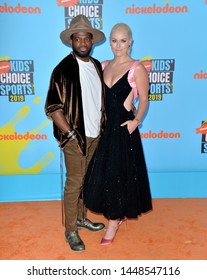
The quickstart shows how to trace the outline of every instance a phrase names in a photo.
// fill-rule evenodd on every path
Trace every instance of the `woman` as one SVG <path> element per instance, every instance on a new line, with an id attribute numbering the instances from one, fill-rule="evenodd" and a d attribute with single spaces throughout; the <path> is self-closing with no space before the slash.
<path id="1" fill-rule="evenodd" d="M 105 129 L 98 146 L 89 165 L 85 178 L 83 191 L 85 204 L 87 208 L 94 212 L 101 213 L 109 220 L 107 229 L 104 236 L 101 241 L 101 245 L 108 245 L 113 241 L 120 224 L 128 218 L 136 218 L 140 215 L 152 209 L 151 196 L 146 166 L 138 127 L 148 107 L 148 75 L 146 69 L 140 62 L 135 60 L 130 57 L 129 52 L 132 41 L 131 31 L 128 25 L 122 23 L 118 23 L 112 28 L 110 36 L 110 45 L 115 58 L 102 63 L 104 71 L 104 78 L 106 93 L 106 109 L 107 121 Z M 133 112 L 133 101 L 139 95 L 138 109 L 135 114 Z"/>

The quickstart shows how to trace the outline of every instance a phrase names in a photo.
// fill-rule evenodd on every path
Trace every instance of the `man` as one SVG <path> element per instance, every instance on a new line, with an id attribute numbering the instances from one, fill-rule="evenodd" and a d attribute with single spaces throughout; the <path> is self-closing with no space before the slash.
<path id="1" fill-rule="evenodd" d="M 100 42 L 105 38 L 104 34 L 99 30 L 92 28 L 90 21 L 83 15 L 77 15 L 71 22 L 69 28 L 60 33 L 60 37 L 63 43 L 72 47 L 73 51 L 60 62 L 54 69 L 52 73 L 46 101 L 45 106 L 45 111 L 47 116 L 52 118 L 53 122 L 54 135 L 63 151 L 65 160 L 66 172 L 66 180 L 64 192 L 65 232 L 66 241 L 69 243 L 71 250 L 80 252 L 85 250 L 85 246 L 78 233 L 78 229 L 83 228 L 93 231 L 101 231 L 105 226 L 101 223 L 94 223 L 86 218 L 86 210 L 83 204 L 82 193 L 82 184 L 86 168 L 90 160 L 98 142 L 101 131 L 105 121 L 104 102 L 104 88 L 101 64 L 99 61 L 91 57 L 90 54 L 93 44 Z"/>

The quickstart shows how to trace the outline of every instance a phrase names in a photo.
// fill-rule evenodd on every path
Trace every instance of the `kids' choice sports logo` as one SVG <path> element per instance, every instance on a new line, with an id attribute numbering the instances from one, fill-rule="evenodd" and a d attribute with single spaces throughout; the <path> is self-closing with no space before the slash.
<path id="1" fill-rule="evenodd" d="M 10 60 L 9 57 L 1 57 L 0 60 L 0 97 L 4 97 L 8 96 L 9 102 L 24 102 L 25 100 L 25 96 L 30 95 L 34 95 L 34 81 L 33 77 L 34 71 L 34 64 L 33 60 Z"/>
<path id="2" fill-rule="evenodd" d="M 153 59 L 149 56 L 145 57 L 140 60 L 145 67 L 148 72 L 149 78 L 149 100 L 152 101 L 161 101 L 163 97 L 163 94 L 172 94 L 173 92 L 173 77 L 175 66 L 175 59 Z"/>
<path id="3" fill-rule="evenodd" d="M 202 120 L 201 126 L 198 128 L 196 128 L 196 133 L 198 134 L 202 134 L 201 141 L 201 153 L 207 153 L 207 120 L 203 121 Z"/>
<path id="4" fill-rule="evenodd" d="M 86 16 L 91 22 L 92 27 L 98 29 L 103 29 L 102 11 L 103 1 L 104 0 L 57 0 L 57 5 L 59 6 L 63 6 L 65 10 L 65 29 L 69 28 L 71 20 L 76 16 L 80 14 L 82 14 Z"/>

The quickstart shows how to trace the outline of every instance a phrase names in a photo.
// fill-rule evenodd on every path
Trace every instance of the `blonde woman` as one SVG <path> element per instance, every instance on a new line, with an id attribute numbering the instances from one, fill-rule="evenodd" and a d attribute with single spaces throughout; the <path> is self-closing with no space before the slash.
<path id="1" fill-rule="evenodd" d="M 150 188 L 142 145 L 138 128 L 147 109 L 148 105 L 148 75 L 144 66 L 137 60 L 132 59 L 129 52 L 132 42 L 132 35 L 129 26 L 123 23 L 118 23 L 112 28 L 110 36 L 110 43 L 111 49 L 114 55 L 113 59 L 102 62 L 106 94 L 106 110 L 107 120 L 105 129 L 98 146 L 89 165 L 85 178 L 84 185 L 84 199 L 86 207 L 95 212 L 102 213 L 108 220 L 108 226 L 101 241 L 101 245 L 107 245 L 112 243 L 117 232 L 119 225 L 128 218 L 136 218 L 143 213 L 150 211 L 152 207 Z M 133 112 L 133 101 L 139 97 L 138 107 L 136 113 Z"/>

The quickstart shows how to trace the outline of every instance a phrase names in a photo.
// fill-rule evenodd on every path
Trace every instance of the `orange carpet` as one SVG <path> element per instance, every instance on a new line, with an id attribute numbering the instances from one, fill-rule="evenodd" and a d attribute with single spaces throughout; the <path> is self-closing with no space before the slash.
<path id="1" fill-rule="evenodd" d="M 116 238 L 112 244 L 108 246 L 100 246 L 99 243 L 104 232 L 92 232 L 82 229 L 79 234 L 84 241 L 86 246 L 86 251 L 78 253 L 72 252 L 64 239 L 64 229 L 61 218 L 61 201 L 46 201 L 28 202 L 0 203 L 0 259 L 5 260 L 107 260 L 192 260 L 207 260 L 207 198 L 191 199 L 153 199 L 153 211 L 141 216 L 138 220 L 128 220 L 126 224 L 122 224 L 117 233 Z M 107 222 L 101 215 L 96 215 L 89 212 L 88 217 L 94 221 Z"/>

